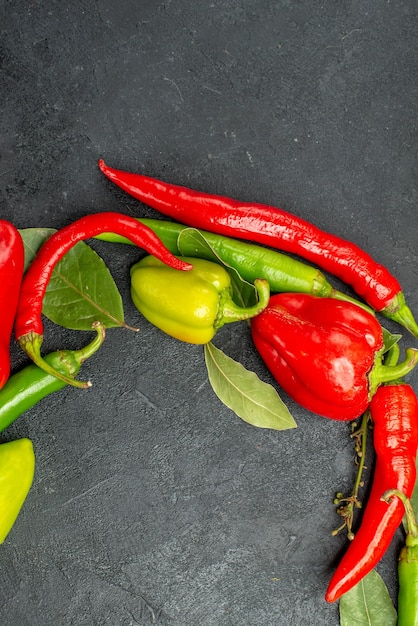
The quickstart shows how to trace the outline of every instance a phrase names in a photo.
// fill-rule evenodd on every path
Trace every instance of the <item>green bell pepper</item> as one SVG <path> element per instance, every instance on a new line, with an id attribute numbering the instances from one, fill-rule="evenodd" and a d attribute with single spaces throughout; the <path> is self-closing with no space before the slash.
<path id="1" fill-rule="evenodd" d="M 131 297 L 136 307 L 148 321 L 169 335 L 182 341 L 194 344 L 204 344 L 210 342 L 217 330 L 225 324 L 250 318 L 260 313 L 268 304 L 270 292 L 268 281 L 257 278 L 254 283 L 258 296 L 258 302 L 253 306 L 241 308 L 232 301 L 231 277 L 223 266 L 208 260 L 188 257 L 179 257 L 193 265 L 192 271 L 182 272 L 169 267 L 150 254 L 131 267 Z"/>

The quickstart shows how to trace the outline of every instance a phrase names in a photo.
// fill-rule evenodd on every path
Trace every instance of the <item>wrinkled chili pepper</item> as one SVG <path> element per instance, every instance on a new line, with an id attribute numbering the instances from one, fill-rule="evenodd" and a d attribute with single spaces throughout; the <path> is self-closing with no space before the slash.
<path id="1" fill-rule="evenodd" d="M 390 489 L 381 498 L 389 504 L 394 497 L 399 498 L 403 504 L 405 511 L 407 527 L 407 533 L 404 545 L 400 553 L 398 565 L 398 577 L 399 581 L 398 602 L 398 617 L 397 626 L 418 626 L 418 526 L 410 500 L 401 492 L 395 489 Z"/>
<path id="2" fill-rule="evenodd" d="M 388 270 L 355 244 L 321 230 L 307 221 L 278 208 L 257 203 L 241 202 L 230 198 L 200 192 L 180 186 L 170 184 L 154 178 L 111 168 L 101 159 L 98 164 L 102 172 L 113 182 L 132 196 L 172 218 L 192 226 L 236 238 L 249 240 L 299 255 L 338 277 L 349 285 L 374 309 L 404 326 L 418 338 L 418 326 L 406 302 L 398 281 Z"/>
<path id="3" fill-rule="evenodd" d="M 3 387 L 10 375 L 10 342 L 17 306 L 24 265 L 24 248 L 22 239 L 17 229 L 10 223 L 0 219 L 0 300 L 1 322 L 0 345 L 0 389 Z"/>
<path id="4" fill-rule="evenodd" d="M 56 370 L 43 359 L 40 352 L 43 338 L 43 327 L 41 317 L 43 299 L 52 271 L 59 260 L 79 241 L 93 237 L 101 232 L 115 232 L 127 238 L 137 245 L 159 258 L 165 263 L 178 270 L 190 270 L 191 266 L 173 256 L 150 229 L 133 218 L 114 212 L 102 212 L 96 214 L 88 215 L 57 231 L 43 244 L 24 276 L 15 321 L 15 335 L 20 345 L 27 354 L 40 368 L 68 384 L 83 388 L 90 386 L 89 382 L 81 382 Z"/>
<path id="5" fill-rule="evenodd" d="M 403 492 L 407 497 L 411 497 L 416 479 L 416 458 L 418 442 L 418 403 L 417 398 L 411 386 L 403 382 L 380 386 L 371 400 L 369 410 L 374 424 L 373 441 L 376 454 L 376 460 L 372 488 L 362 517 L 360 526 L 331 579 L 325 597 L 328 602 L 334 602 L 353 587 L 376 566 L 387 550 L 397 529 L 401 523 L 404 512 L 403 503 L 395 498 L 388 504 L 381 499 L 383 493 L 390 489 L 396 489 Z"/>
<path id="6" fill-rule="evenodd" d="M 386 366 L 382 364 L 383 346 L 383 332 L 376 318 L 354 304 L 327 298 L 320 298 L 306 294 L 290 293 L 273 295 L 266 309 L 259 315 L 251 320 L 251 330 L 254 343 L 263 360 L 278 383 L 292 398 L 307 409 L 320 415 L 338 420 L 351 420 L 360 416 L 366 409 L 378 386 L 384 382 L 396 379 L 412 370 L 418 358 L 418 350 L 407 349 L 405 362 L 392 366 Z"/>
<path id="7" fill-rule="evenodd" d="M 32 442 L 26 438 L 12 441 L 6 443 L 0 444 L 0 543 L 3 543 L 10 531 L 22 507 L 33 481 L 35 466 L 35 457 Z"/>
<path id="8" fill-rule="evenodd" d="M 271 292 L 296 292 L 307 293 L 323 297 L 332 297 L 347 301 L 352 301 L 370 311 L 369 307 L 334 288 L 321 271 L 290 256 L 271 249 L 238 240 L 206 231 L 198 230 L 210 247 L 225 264 L 235 269 L 243 279 L 252 283 L 259 278 L 263 278 L 269 281 Z M 142 218 L 136 218 L 151 229 L 161 240 L 173 254 L 207 259 L 212 260 L 211 250 L 204 245 L 194 237 L 184 238 L 182 234 L 192 233 L 197 230 L 178 223 L 156 219 Z M 113 233 L 104 233 L 96 237 L 101 240 L 118 243 L 129 244 L 129 240 Z"/>
<path id="9" fill-rule="evenodd" d="M 39 401 L 52 393 L 60 390 L 67 385 L 64 381 L 46 372 L 33 363 L 31 363 L 11 376 L 0 392 L 0 432 L 6 428 L 23 413 L 31 408 Z M 58 351 L 46 355 L 44 359 L 50 367 L 66 376 L 76 376 L 85 360 L 92 356 L 103 343 L 105 336 L 105 329 L 103 325 L 95 322 L 94 327 L 98 334 L 91 343 L 81 349 L 73 351 L 69 350 Z"/>
<path id="10" fill-rule="evenodd" d="M 232 299 L 231 277 L 223 266 L 205 259 L 180 257 L 185 263 L 193 263 L 193 268 L 187 272 L 179 272 L 169 267 L 153 256 L 146 256 L 131 268 L 131 296 L 136 307 L 151 323 L 168 334 L 182 341 L 195 344 L 207 344 L 224 324 L 247 319 L 259 314 L 268 304 L 270 291 L 268 281 L 261 279 L 254 282 L 259 301 L 254 305 L 246 308 L 237 306 Z"/>

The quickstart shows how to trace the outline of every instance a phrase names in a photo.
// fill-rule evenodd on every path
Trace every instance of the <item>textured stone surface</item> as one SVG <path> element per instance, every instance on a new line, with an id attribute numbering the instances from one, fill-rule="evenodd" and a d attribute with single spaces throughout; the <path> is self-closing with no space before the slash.
<path id="1" fill-rule="evenodd" d="M 135 215 L 157 215 L 112 186 L 96 168 L 100 156 L 115 167 L 135 170 L 202 190 L 279 205 L 363 246 L 397 275 L 412 307 L 418 312 L 417 267 L 416 3 L 412 0 L 378 3 L 367 0 L 339 3 L 242 0 L 222 2 L 138 0 L 57 1 L 32 2 L 0 0 L 0 215 L 22 227 L 60 227 L 87 213 L 116 209 Z M 288 402 L 299 428 L 281 433 L 257 430 L 243 423 L 217 400 L 208 383 L 202 349 L 178 343 L 139 319 L 129 298 L 128 269 L 139 253 L 96 241 L 93 246 L 104 257 L 123 295 L 127 323 L 140 324 L 140 335 L 113 329 L 100 352 L 82 370 L 94 383 L 87 393 L 68 388 L 37 405 L 8 429 L 2 439 L 28 435 L 34 442 L 38 461 L 34 486 L 12 532 L 0 550 L 0 623 L 4 626 L 118 626 L 160 624 L 179 626 L 338 626 L 338 606 L 326 604 L 323 597 L 331 572 L 345 545 L 344 537 L 330 537 L 338 522 L 331 500 L 336 489 L 349 490 L 355 472 L 348 425 L 321 419 Z M 217 346 L 271 382 L 252 346 L 245 323 L 222 329 L 216 339 Z M 46 348 L 83 345 L 85 337 L 46 323 Z M 402 537 L 400 532 L 378 569 L 396 598 L 396 557 Z M 13 346 L 14 365 L 25 362 L 21 353 Z"/>

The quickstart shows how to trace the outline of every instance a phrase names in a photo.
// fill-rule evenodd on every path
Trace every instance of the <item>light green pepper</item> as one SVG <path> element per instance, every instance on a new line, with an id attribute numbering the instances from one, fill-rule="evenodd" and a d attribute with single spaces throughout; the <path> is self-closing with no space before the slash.
<path id="1" fill-rule="evenodd" d="M 131 267 L 131 296 L 136 307 L 148 321 L 168 334 L 182 341 L 195 344 L 204 344 L 210 342 L 217 330 L 225 324 L 251 318 L 260 313 L 268 304 L 270 292 L 268 281 L 261 279 L 255 280 L 254 285 L 258 294 L 258 302 L 253 306 L 242 308 L 235 304 L 232 299 L 231 277 L 223 266 L 208 260 L 188 257 L 179 257 L 183 260 L 192 264 L 193 268 L 185 273 L 169 267 L 150 254 Z"/>
<path id="2" fill-rule="evenodd" d="M 35 466 L 35 457 L 32 442 L 26 438 L 12 441 L 0 445 L 0 544 L 4 541 L 11 529 L 22 507 L 33 481 Z"/>

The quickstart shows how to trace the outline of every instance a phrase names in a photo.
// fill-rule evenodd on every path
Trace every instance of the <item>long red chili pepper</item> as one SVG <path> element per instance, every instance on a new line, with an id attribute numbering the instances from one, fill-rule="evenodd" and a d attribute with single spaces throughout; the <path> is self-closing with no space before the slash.
<path id="1" fill-rule="evenodd" d="M 19 292 L 23 274 L 24 262 L 24 248 L 22 239 L 18 231 L 9 221 L 0 220 L 0 302 L 1 322 L 0 345 L 0 389 L 4 386 L 10 375 L 10 340 L 18 302 Z"/>
<path id="2" fill-rule="evenodd" d="M 348 283 L 371 307 L 404 326 L 418 338 L 418 325 L 405 301 L 400 285 L 393 275 L 358 246 L 343 239 L 325 232 L 310 223 L 279 208 L 257 203 L 241 202 L 227 197 L 208 194 L 164 182 L 154 178 L 111 168 L 101 159 L 98 166 L 110 180 L 132 196 L 172 218 L 194 227 L 241 239 L 246 239 L 298 255 L 314 263 Z"/>
<path id="3" fill-rule="evenodd" d="M 396 489 L 403 492 L 407 497 L 411 497 L 416 479 L 416 467 L 415 462 L 418 443 L 418 401 L 413 389 L 404 382 L 380 387 L 374 395 L 370 405 L 370 411 L 374 426 L 373 440 L 376 453 L 376 462 L 372 488 L 359 528 L 332 577 L 327 590 L 325 598 L 328 602 L 334 602 L 353 587 L 374 568 L 383 556 L 403 518 L 404 510 L 402 502 L 397 498 L 392 499 L 389 505 L 380 498 L 387 489 Z"/>
<path id="4" fill-rule="evenodd" d="M 162 243 L 152 230 L 131 217 L 115 212 L 102 212 L 86 216 L 57 231 L 43 244 L 24 276 L 17 311 L 15 325 L 15 335 L 20 345 L 36 364 L 47 372 L 74 386 L 85 387 L 90 385 L 65 376 L 50 367 L 42 358 L 40 353 L 43 337 L 43 326 L 41 317 L 43 298 L 53 270 L 58 261 L 79 241 L 84 240 L 105 232 L 115 232 L 123 236 L 172 267 L 179 270 L 189 270 L 192 266 L 175 257 Z"/>

